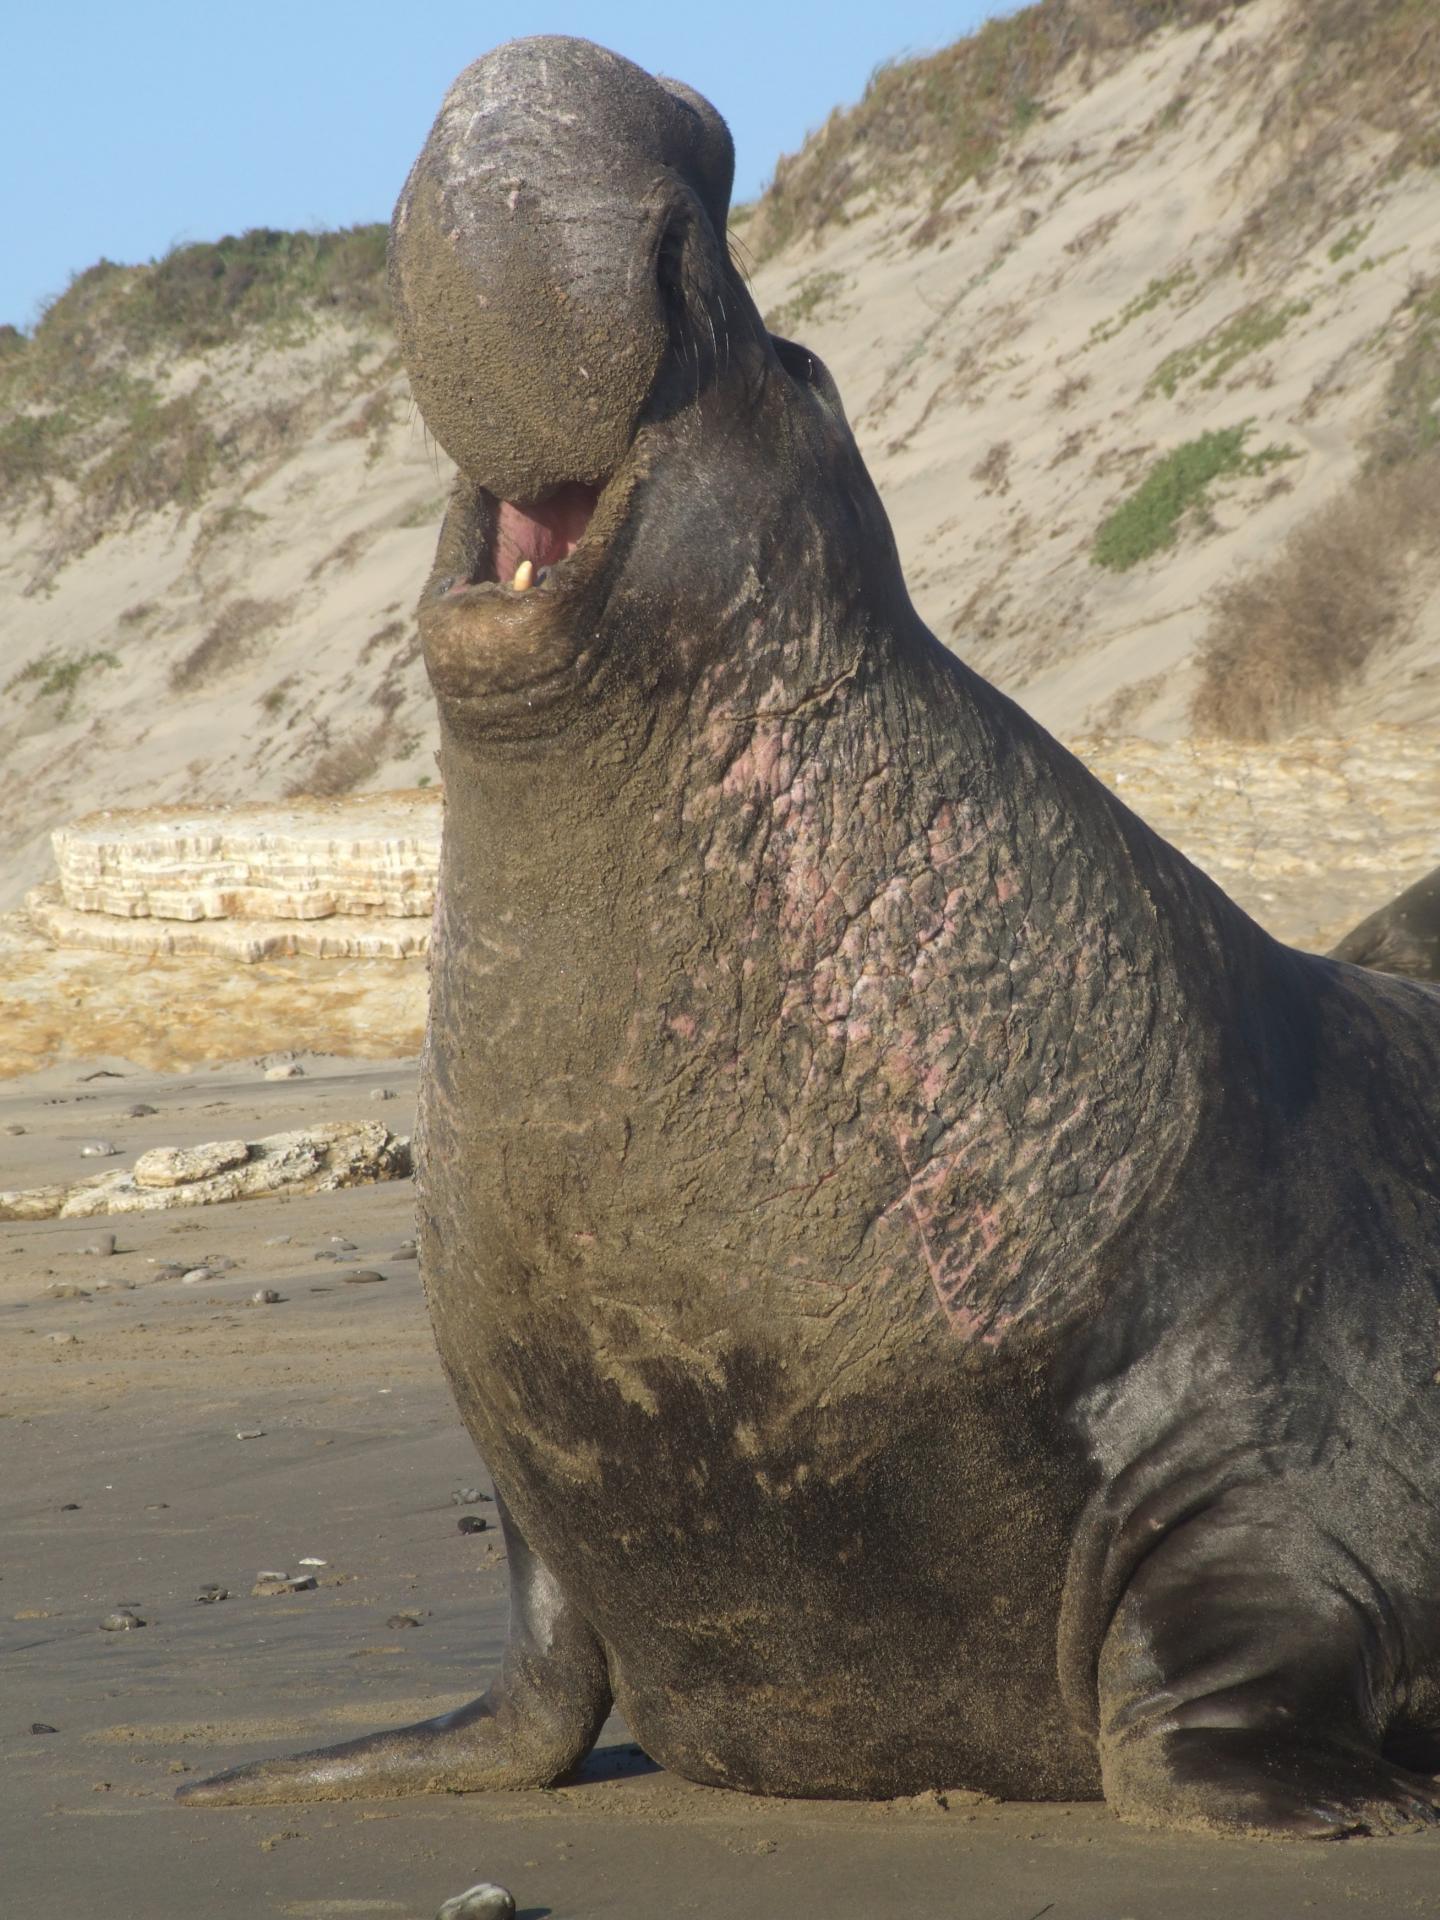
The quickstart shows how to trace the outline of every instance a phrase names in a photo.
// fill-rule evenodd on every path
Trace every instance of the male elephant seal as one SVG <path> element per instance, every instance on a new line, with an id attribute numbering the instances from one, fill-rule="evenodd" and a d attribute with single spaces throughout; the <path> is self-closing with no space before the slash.
<path id="1" fill-rule="evenodd" d="M 1429 981 L 1440 981 L 1440 868 L 1436 869 L 1352 929 L 1333 950 L 1333 957 L 1358 965 Z"/>
<path id="2" fill-rule="evenodd" d="M 219 1776 L 184 1796 L 208 1804 L 546 1784 L 586 1754 L 614 1699 L 654 1758 L 692 1780 L 787 1796 L 892 1796 L 947 1785 L 1030 1799 L 1095 1795 L 1144 1822 L 1300 1836 L 1388 1830 L 1436 1820 L 1440 1788 L 1416 1766 L 1440 1717 L 1439 996 L 1277 945 L 1033 723 L 932 639 L 907 600 L 890 531 L 823 366 L 765 329 L 725 251 L 730 141 L 708 103 L 585 42 L 541 37 L 502 47 L 460 76 L 399 201 L 391 251 L 399 329 L 426 422 L 461 467 L 420 618 L 441 720 L 446 816 L 419 1154 L 424 1269 L 441 1358 L 501 1496 L 512 1589 L 511 1634 L 500 1674 L 474 1704 L 419 1725 Z"/>

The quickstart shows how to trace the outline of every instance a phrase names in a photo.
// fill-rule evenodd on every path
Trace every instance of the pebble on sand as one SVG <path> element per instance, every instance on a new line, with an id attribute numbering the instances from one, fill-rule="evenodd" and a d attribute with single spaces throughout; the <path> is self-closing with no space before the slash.
<path id="1" fill-rule="evenodd" d="M 461 1894 L 445 1902 L 437 1912 L 436 1920 L 515 1920 L 516 1910 L 515 1900 L 508 1890 L 494 1883 L 479 1883 Z"/>
<path id="2" fill-rule="evenodd" d="M 126 1117 L 136 1119 L 154 1116 L 158 1111 L 157 1107 L 141 1102 L 135 1104 L 128 1108 Z"/>
<path id="3" fill-rule="evenodd" d="M 396 1097 L 394 1090 L 383 1086 L 371 1090 L 369 1097 L 372 1101 L 379 1102 L 389 1101 Z"/>
<path id="4" fill-rule="evenodd" d="M 476 1487 L 460 1487 L 452 1491 L 451 1499 L 454 1506 L 469 1506 L 491 1501 L 491 1496 Z"/>
<path id="5" fill-rule="evenodd" d="M 359 1284 L 380 1283 L 385 1281 L 386 1276 L 374 1269 L 359 1269 L 348 1272 L 341 1277 L 346 1284 Z"/>
<path id="6" fill-rule="evenodd" d="M 276 1290 L 272 1288 L 261 1288 L 251 1295 L 250 1304 L 254 1306 L 265 1306 L 282 1302 L 282 1295 Z"/>
<path id="7" fill-rule="evenodd" d="M 32 1735 L 54 1734 L 58 1731 L 56 1727 L 47 1723 L 37 1721 L 32 1723 L 29 1730 Z"/>
<path id="8" fill-rule="evenodd" d="M 418 1258 L 416 1243 L 412 1240 L 403 1241 L 394 1249 L 389 1257 L 393 1261 L 410 1261 Z"/>
<path id="9" fill-rule="evenodd" d="M 200 1588 L 195 1597 L 198 1604 L 213 1604 L 223 1601 L 228 1598 L 228 1589 L 216 1583 L 208 1583 Z"/>
<path id="10" fill-rule="evenodd" d="M 79 1254 L 88 1256 L 105 1257 L 115 1255 L 117 1242 L 115 1233 L 102 1233 L 83 1243 L 78 1249 Z"/>
<path id="11" fill-rule="evenodd" d="M 101 1630 L 110 1631 L 127 1631 L 143 1627 L 147 1624 L 135 1611 L 127 1607 L 120 1607 L 106 1615 L 99 1623 Z"/>
<path id="12" fill-rule="evenodd" d="M 265 1437 L 265 1429 L 243 1429 L 236 1431 L 236 1440 L 247 1440 Z"/>
<path id="13" fill-rule="evenodd" d="M 82 1157 L 112 1157 L 120 1154 L 122 1150 L 112 1142 L 104 1141 L 95 1141 L 84 1144 L 80 1150 Z"/>
<path id="14" fill-rule="evenodd" d="M 394 1630 L 419 1627 L 422 1621 L 416 1616 L 411 1614 L 397 1613 L 388 1617 L 386 1624 L 388 1629 Z"/>
<path id="15" fill-rule="evenodd" d="M 21 1136 L 25 1134 L 27 1130 L 22 1124 L 16 1123 L 10 1123 L 5 1126 L 5 1131 L 8 1135 L 15 1136 Z"/>
<path id="16" fill-rule="evenodd" d="M 195 1285 L 213 1278 L 210 1267 L 202 1266 L 189 1269 L 181 1274 L 181 1283 L 187 1285 Z"/>
<path id="17" fill-rule="evenodd" d="M 463 1534 L 478 1534 L 487 1530 L 488 1523 L 486 1519 L 480 1516 L 466 1514 L 461 1516 L 457 1523 L 457 1530 Z"/>
<path id="18" fill-rule="evenodd" d="M 304 1076 L 304 1067 L 293 1061 L 266 1068 L 263 1077 L 268 1081 L 281 1081 Z"/>
<path id="19" fill-rule="evenodd" d="M 289 1575 L 268 1573 L 258 1577 L 252 1588 L 252 1595 L 259 1597 L 279 1597 L 316 1588 L 318 1583 L 312 1574 Z"/>
<path id="20" fill-rule="evenodd" d="M 76 1345 L 80 1344 L 78 1336 L 69 1332 L 51 1332 L 46 1337 L 48 1342 L 55 1345 Z"/>

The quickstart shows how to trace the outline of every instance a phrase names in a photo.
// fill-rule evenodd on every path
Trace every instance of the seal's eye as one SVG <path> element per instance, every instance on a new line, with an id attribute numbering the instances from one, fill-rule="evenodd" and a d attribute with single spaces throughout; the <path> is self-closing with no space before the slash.
<path id="1" fill-rule="evenodd" d="M 796 343 L 772 334 L 771 339 L 778 358 L 785 372 L 801 384 L 810 387 L 817 386 L 817 370 L 821 369 L 817 358 L 807 349 Z"/>
<path id="2" fill-rule="evenodd" d="M 833 379 L 823 362 L 809 349 L 772 333 L 771 342 L 782 368 L 789 377 L 812 393 L 842 423 L 845 419 L 843 405 Z"/>

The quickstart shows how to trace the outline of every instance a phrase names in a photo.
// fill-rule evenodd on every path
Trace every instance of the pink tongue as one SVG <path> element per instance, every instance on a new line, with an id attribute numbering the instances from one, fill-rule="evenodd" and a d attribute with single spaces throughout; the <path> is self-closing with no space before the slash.
<path id="1" fill-rule="evenodd" d="M 579 543 L 592 516 L 598 495 L 594 488 L 578 483 L 566 483 L 542 503 L 529 507 L 501 500 L 495 539 L 496 578 L 504 584 L 512 580 L 519 564 L 528 558 L 538 570 L 566 558 Z"/>

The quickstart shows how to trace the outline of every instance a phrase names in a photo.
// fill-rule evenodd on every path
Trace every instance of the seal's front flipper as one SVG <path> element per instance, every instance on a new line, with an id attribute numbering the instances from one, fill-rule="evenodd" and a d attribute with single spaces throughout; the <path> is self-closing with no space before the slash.
<path id="1" fill-rule="evenodd" d="M 1140 1564 L 1115 1613 L 1099 1657 L 1099 1741 L 1105 1797 L 1119 1815 L 1137 1823 L 1276 1837 L 1325 1838 L 1404 1831 L 1440 1823 L 1440 1782 L 1383 1758 L 1380 1746 L 1393 1708 L 1401 1655 L 1394 1620 L 1379 1580 L 1336 1538 L 1287 1514 L 1281 1520 L 1257 1510 L 1249 1489 L 1234 1489 L 1172 1530 Z"/>
<path id="2" fill-rule="evenodd" d="M 499 1676 L 478 1700 L 430 1720 L 301 1754 L 240 1767 L 182 1788 L 176 1797 L 185 1804 L 211 1806 L 296 1802 L 549 1785 L 589 1752 L 610 1709 L 611 1694 L 604 1648 L 588 1624 L 574 1612 L 551 1574 L 529 1548 L 502 1502 L 499 1509 L 509 1556 L 511 1611 L 509 1635 Z"/>

